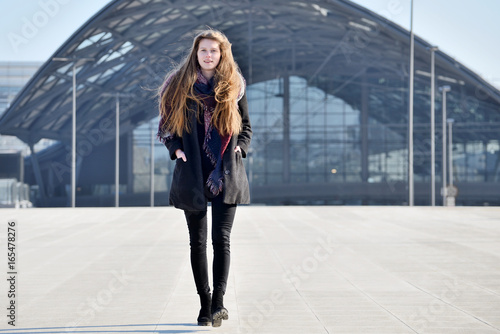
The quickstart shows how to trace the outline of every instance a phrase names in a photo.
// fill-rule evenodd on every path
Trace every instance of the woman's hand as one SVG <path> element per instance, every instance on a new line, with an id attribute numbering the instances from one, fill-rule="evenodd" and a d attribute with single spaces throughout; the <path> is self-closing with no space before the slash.
<path id="1" fill-rule="evenodd" d="M 177 159 L 182 159 L 184 163 L 185 161 L 186 163 L 187 159 L 184 152 L 180 149 L 177 149 L 175 152 Z"/>
<path id="2" fill-rule="evenodd" d="M 240 152 L 241 154 L 241 148 L 238 146 L 236 146 L 234 150 L 234 152 Z"/>

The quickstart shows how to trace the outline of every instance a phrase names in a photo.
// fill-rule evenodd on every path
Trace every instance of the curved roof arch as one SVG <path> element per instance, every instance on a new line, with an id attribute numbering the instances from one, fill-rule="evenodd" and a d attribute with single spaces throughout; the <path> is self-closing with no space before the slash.
<path id="1" fill-rule="evenodd" d="M 387 80 L 407 77 L 409 58 L 409 32 L 390 21 L 364 8 L 346 0 L 230 0 L 210 1 L 192 0 L 187 3 L 182 0 L 114 0 L 95 15 L 68 39 L 40 69 L 20 93 L 0 120 L 0 133 L 16 136 L 28 143 L 36 143 L 41 137 L 64 141 L 71 137 L 72 82 L 72 69 L 76 68 L 77 94 L 77 133 L 81 135 L 108 119 L 113 119 L 115 110 L 115 96 L 119 94 L 121 103 L 121 131 L 127 131 L 156 116 L 154 94 L 172 63 L 180 60 L 191 44 L 194 33 L 208 26 L 224 31 L 233 45 L 233 53 L 249 84 L 277 78 L 284 74 L 305 77 L 311 86 L 316 86 L 355 106 L 361 93 L 348 84 L 367 73 Z M 487 106 L 500 105 L 500 92 L 477 75 L 439 50 L 436 54 L 436 72 L 442 76 L 442 82 L 452 82 L 465 94 L 476 95 L 480 92 L 484 97 L 480 101 Z M 416 80 L 427 80 L 430 44 L 416 36 L 415 45 L 415 58 Z M 406 98 L 397 92 L 388 96 L 379 96 L 380 109 L 398 105 L 399 120 L 404 121 L 407 112 L 400 107 Z M 422 97 L 416 96 L 416 103 L 426 104 Z M 71 58 L 65 62 L 57 61 L 53 58 Z M 331 77 L 337 77 L 332 85 Z"/>

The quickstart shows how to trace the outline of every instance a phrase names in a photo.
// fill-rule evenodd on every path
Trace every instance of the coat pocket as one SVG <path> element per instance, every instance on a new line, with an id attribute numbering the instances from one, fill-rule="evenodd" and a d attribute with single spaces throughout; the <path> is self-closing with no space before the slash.
<path id="1" fill-rule="evenodd" d="M 225 168 L 225 202 L 229 204 L 249 204 L 249 186 L 247 177 L 244 165 L 242 159 L 242 154 L 239 152 L 235 152 L 231 160 Z"/>

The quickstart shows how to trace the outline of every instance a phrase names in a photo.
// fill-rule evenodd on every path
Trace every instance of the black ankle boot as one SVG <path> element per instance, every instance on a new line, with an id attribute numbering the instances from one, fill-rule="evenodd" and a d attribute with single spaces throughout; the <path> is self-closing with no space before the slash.
<path id="1" fill-rule="evenodd" d="M 228 320 L 228 311 L 223 305 L 223 297 L 224 293 L 221 291 L 214 291 L 213 293 L 212 304 L 212 326 L 215 327 L 220 327 L 222 323 L 222 320 Z"/>
<path id="2" fill-rule="evenodd" d="M 198 318 L 197 317 L 198 325 L 201 326 L 210 326 L 212 322 L 211 315 L 211 308 L 212 300 L 209 292 L 206 294 L 200 294 L 200 301 L 201 307 Z"/>

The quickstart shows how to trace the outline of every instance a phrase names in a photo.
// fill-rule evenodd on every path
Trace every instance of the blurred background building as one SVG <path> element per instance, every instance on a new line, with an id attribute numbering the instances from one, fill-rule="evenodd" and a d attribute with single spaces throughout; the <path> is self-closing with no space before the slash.
<path id="1" fill-rule="evenodd" d="M 39 206 L 68 206 L 71 188 L 72 86 L 73 68 L 76 75 L 77 131 L 76 206 L 112 206 L 118 190 L 121 205 L 166 205 L 174 162 L 170 161 L 165 148 L 155 140 L 157 122 L 156 90 L 173 64 L 185 55 L 195 33 L 209 26 L 224 31 L 233 45 L 233 53 L 247 81 L 247 93 L 254 134 L 251 153 L 245 162 L 251 185 L 252 203 L 276 204 L 408 205 L 409 168 L 408 163 L 410 33 L 392 22 L 352 2 L 339 0 L 290 1 L 286 0 L 220 1 L 191 1 L 117 0 L 111 2 L 84 25 L 45 62 L 0 117 L 0 134 L 17 137 L 30 148 L 24 154 L 24 182 L 32 186 L 32 201 Z M 439 50 L 435 51 L 436 165 L 431 167 L 431 44 L 415 37 L 414 120 L 414 173 L 416 205 L 431 205 L 431 172 L 434 167 L 436 204 L 441 205 L 442 166 L 449 157 L 442 154 L 442 98 L 439 87 L 450 86 L 446 96 L 447 118 L 452 119 L 452 177 L 458 190 L 457 205 L 500 205 L 500 91 L 463 65 Z M 119 186 L 115 187 L 115 127 L 117 109 L 119 113 Z M 50 146 L 40 150 L 34 146 L 42 141 Z"/>
<path id="2" fill-rule="evenodd" d="M 24 183 L 24 158 L 30 154 L 29 147 L 23 142 L 15 136 L 4 136 L 0 135 L 0 207 L 22 207 L 30 206 L 30 192 L 29 185 Z M 9 107 L 11 103 L 24 86 L 39 68 L 42 63 L 34 62 L 0 62 L 0 117 Z"/>
<path id="3" fill-rule="evenodd" d="M 28 81 L 36 72 L 42 64 L 37 62 L 0 62 L 0 118 L 6 110 L 7 110 L 14 99 Z M 23 153 L 25 155 L 28 153 L 26 144 L 14 136 L 0 136 L 0 151 L 6 154 L 6 151 Z"/>

